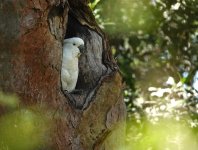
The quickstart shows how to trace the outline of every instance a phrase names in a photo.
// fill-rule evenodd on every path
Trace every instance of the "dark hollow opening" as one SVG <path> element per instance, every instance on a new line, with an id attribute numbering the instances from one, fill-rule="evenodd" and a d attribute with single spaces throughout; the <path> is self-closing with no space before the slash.
<path id="1" fill-rule="evenodd" d="M 102 63 L 102 58 L 103 48 L 102 39 L 99 34 L 98 35 L 95 31 L 91 30 L 86 26 L 81 25 L 77 19 L 75 18 L 71 12 L 69 12 L 68 17 L 67 31 L 66 32 L 65 38 L 78 37 L 82 38 L 84 40 L 85 44 L 85 53 L 81 55 L 80 59 L 79 60 L 79 74 L 77 83 L 76 88 L 78 90 L 89 91 L 95 87 L 101 76 L 105 73 L 107 69 L 106 68 Z"/>
<path id="2" fill-rule="evenodd" d="M 103 49 L 103 40 L 101 36 L 95 31 L 91 29 L 87 26 L 81 24 L 73 14 L 69 10 L 68 17 L 67 28 L 65 37 L 64 38 L 78 37 L 84 40 L 85 45 L 85 49 L 79 59 L 79 73 L 77 83 L 75 90 L 76 91 L 81 91 L 78 93 L 70 93 L 69 97 L 73 99 L 72 102 L 75 106 L 77 108 L 84 109 L 88 107 L 98 88 L 99 82 L 102 78 L 107 72 L 108 69 L 107 69 L 103 63 L 103 58 L 102 58 L 104 50 Z"/>

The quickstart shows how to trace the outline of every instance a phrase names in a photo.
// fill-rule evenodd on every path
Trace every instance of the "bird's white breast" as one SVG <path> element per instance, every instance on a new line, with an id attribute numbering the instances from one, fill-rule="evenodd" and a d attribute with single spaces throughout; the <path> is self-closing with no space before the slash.
<path id="1" fill-rule="evenodd" d="M 79 70 L 78 67 L 78 58 L 77 56 L 79 52 L 79 49 L 76 47 L 71 45 L 67 45 L 67 44 L 63 46 L 63 54 L 62 63 L 61 78 L 62 86 L 63 90 L 66 90 L 70 92 L 75 89 L 76 84 L 77 82 Z"/>

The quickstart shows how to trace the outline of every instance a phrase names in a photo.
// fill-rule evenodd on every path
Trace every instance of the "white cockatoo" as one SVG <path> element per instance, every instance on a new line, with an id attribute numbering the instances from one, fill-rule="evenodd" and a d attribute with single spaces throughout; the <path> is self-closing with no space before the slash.
<path id="1" fill-rule="evenodd" d="M 75 37 L 71 38 L 69 38 L 64 40 L 63 45 L 63 55 L 62 62 L 61 77 L 62 89 L 65 91 L 71 92 L 75 89 L 78 77 L 79 71 L 78 64 L 78 60 L 81 53 L 81 51 L 84 47 L 84 42 L 81 38 Z"/>

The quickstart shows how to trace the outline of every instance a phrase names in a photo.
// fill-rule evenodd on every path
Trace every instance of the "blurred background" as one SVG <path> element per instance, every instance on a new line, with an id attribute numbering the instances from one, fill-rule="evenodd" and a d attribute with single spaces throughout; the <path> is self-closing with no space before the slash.
<path id="1" fill-rule="evenodd" d="M 107 34 L 109 37 L 112 52 L 118 64 L 126 86 L 123 90 L 124 98 L 127 108 L 126 143 L 121 150 L 198 150 L 198 52 L 198 0 L 90 0 L 89 6 L 92 10 L 99 25 Z M 21 106 L 19 98 L 15 95 L 7 94 L 0 92 L 0 103 L 8 113 L 0 117 L 0 150 L 29 150 L 42 149 L 46 146 L 53 128 L 53 120 L 50 116 L 57 118 L 60 116 L 54 116 L 53 111 L 37 106 L 26 107 Z"/>
<path id="2" fill-rule="evenodd" d="M 89 4 L 94 14 L 99 25 L 109 36 L 112 52 L 119 66 L 126 85 L 124 91 L 124 99 L 126 103 L 128 112 L 127 119 L 127 128 L 126 149 L 141 150 L 184 150 L 188 149 L 193 150 L 198 149 L 198 143 L 196 139 L 198 138 L 198 79 L 198 0 L 92 0 Z"/>

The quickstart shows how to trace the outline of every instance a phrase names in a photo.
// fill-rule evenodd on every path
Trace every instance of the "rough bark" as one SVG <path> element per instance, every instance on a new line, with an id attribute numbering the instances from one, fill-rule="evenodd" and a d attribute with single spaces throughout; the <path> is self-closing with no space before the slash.
<path id="1" fill-rule="evenodd" d="M 42 108 L 46 108 L 53 111 L 51 119 L 55 121 L 55 125 L 46 149 L 61 150 L 109 150 L 120 149 L 123 145 L 125 113 L 125 107 L 122 96 L 122 81 L 116 64 L 111 54 L 106 36 L 100 29 L 97 24 L 91 11 L 87 5 L 87 0 L 32 0 L 28 1 L 22 0 L 17 1 L 13 0 L 2 0 L 0 4 L 0 89 L 6 93 L 15 93 L 21 100 L 23 105 L 29 106 L 36 105 Z M 80 70 L 79 77 L 76 88 L 83 92 L 73 94 L 69 97 L 65 96 L 61 89 L 60 78 L 60 72 L 62 53 L 62 41 L 65 38 L 74 36 L 80 37 L 85 41 L 86 53 L 80 58 L 79 65 Z M 6 113 L 5 109 L 1 106 L 0 110 L 1 114 Z"/>

